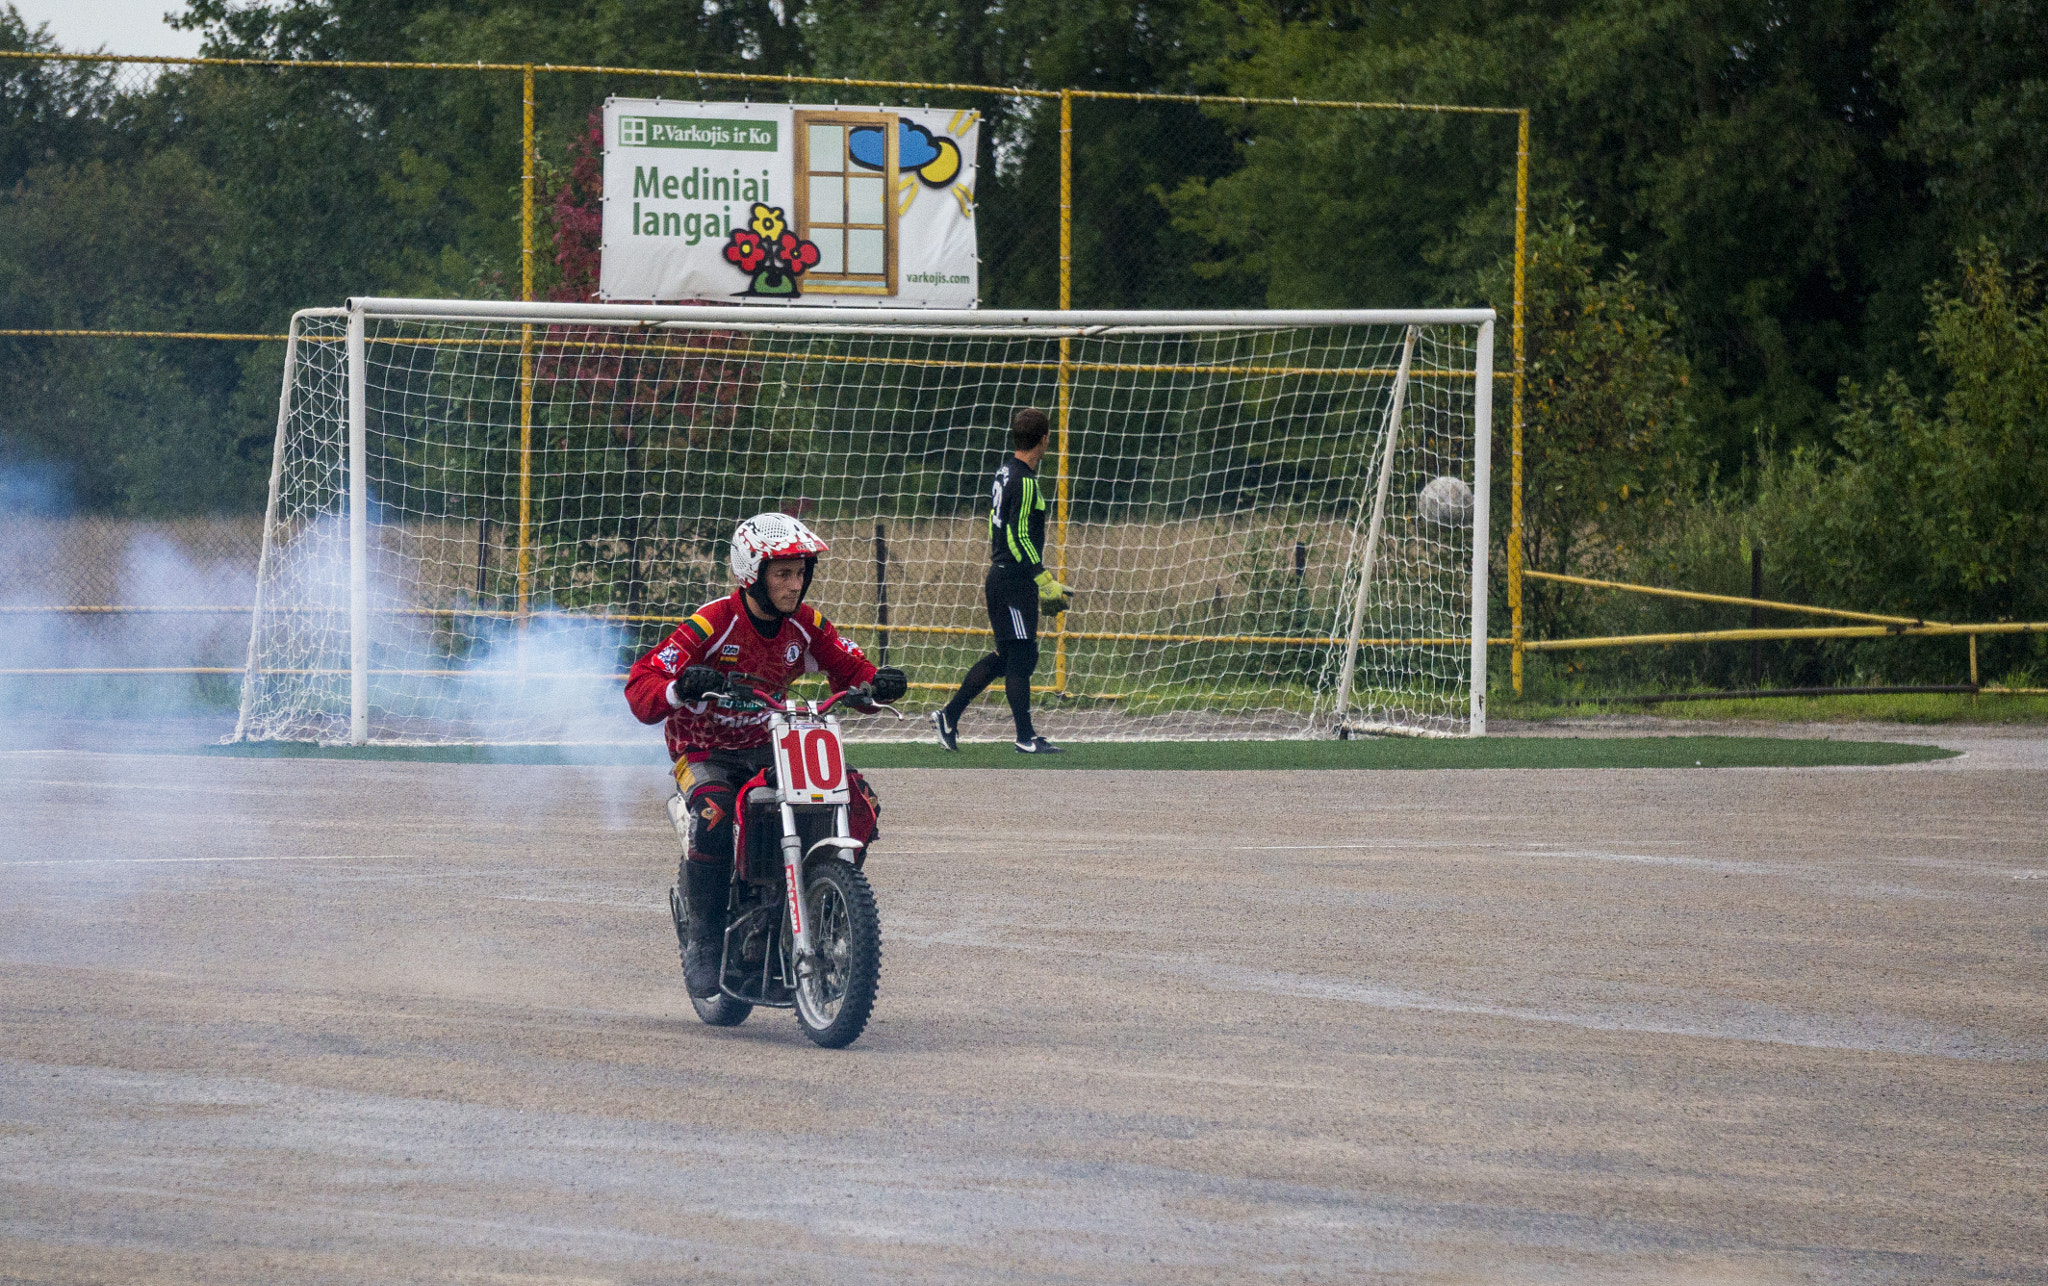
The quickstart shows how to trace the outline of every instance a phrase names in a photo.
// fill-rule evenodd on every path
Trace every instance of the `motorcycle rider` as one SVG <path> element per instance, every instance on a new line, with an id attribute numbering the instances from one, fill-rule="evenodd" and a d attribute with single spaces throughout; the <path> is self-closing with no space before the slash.
<path id="1" fill-rule="evenodd" d="M 688 992 L 699 999 L 718 995 L 738 791 L 771 760 L 767 712 L 728 709 L 711 695 L 725 689 L 727 673 L 742 672 L 778 688 L 807 672 L 823 672 L 835 692 L 867 682 L 877 702 L 898 700 L 908 688 L 901 669 L 875 666 L 816 609 L 804 603 L 819 559 L 830 547 L 804 523 L 784 513 L 766 512 L 740 522 L 731 542 L 730 568 L 737 587 L 731 595 L 705 604 L 632 666 L 624 692 L 634 715 L 646 724 L 663 723 L 678 791 L 668 806 L 679 831 L 688 830 L 677 883 L 689 910 L 689 933 L 683 957 Z M 874 795 L 863 779 L 849 769 L 853 786 L 849 820 L 854 838 L 866 841 L 874 834 Z"/>

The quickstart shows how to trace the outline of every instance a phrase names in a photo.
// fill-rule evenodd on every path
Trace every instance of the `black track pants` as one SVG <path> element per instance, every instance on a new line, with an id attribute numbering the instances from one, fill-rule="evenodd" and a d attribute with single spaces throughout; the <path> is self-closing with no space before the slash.
<path id="1" fill-rule="evenodd" d="M 1031 681 L 1038 659 L 1038 647 L 1035 639 L 998 639 L 997 651 L 985 655 L 971 668 L 945 709 L 948 723 L 955 726 L 969 705 L 1000 675 L 1004 678 L 1006 696 L 1015 724 L 1017 741 L 1029 742 L 1035 734 L 1030 713 Z"/>

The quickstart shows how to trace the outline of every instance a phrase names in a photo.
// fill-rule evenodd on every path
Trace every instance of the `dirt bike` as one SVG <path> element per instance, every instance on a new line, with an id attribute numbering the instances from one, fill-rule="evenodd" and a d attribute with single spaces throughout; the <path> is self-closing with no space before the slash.
<path id="1" fill-rule="evenodd" d="M 819 701 L 782 701 L 764 680 L 733 674 L 721 699 L 728 710 L 767 709 L 773 760 L 738 792 L 733 865 L 721 962 L 720 995 L 691 999 L 698 1015 L 708 1026 L 736 1026 L 757 1006 L 794 1009 L 805 1036 L 824 1048 L 842 1048 L 858 1038 L 870 1017 L 878 986 L 881 951 L 879 917 L 871 888 L 862 871 L 866 845 L 850 833 L 849 812 L 853 788 L 833 707 L 848 699 L 903 717 L 894 707 L 875 701 L 864 684 Z M 688 904 L 674 887 L 669 902 L 680 945 L 688 941 Z"/>

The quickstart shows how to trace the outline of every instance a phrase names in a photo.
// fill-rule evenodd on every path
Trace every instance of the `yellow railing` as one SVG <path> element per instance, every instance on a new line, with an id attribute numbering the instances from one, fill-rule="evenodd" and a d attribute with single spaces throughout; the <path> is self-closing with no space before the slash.
<path id="1" fill-rule="evenodd" d="M 1524 575 L 1529 578 L 1593 588 L 1608 589 L 1651 596 L 1756 608 L 1867 621 L 1901 627 L 1936 625 L 1923 619 L 1884 615 L 1752 598 L 1685 591 L 1560 574 L 1525 570 Z"/>
<path id="2" fill-rule="evenodd" d="M 1524 577 L 1570 585 L 1681 600 L 1869 622 L 1858 626 L 1772 628 L 1757 627 L 1543 640 L 1516 640 L 1516 664 L 1524 651 L 1562 651 L 1700 643 L 1905 637 L 1965 637 L 1968 644 L 1969 686 L 1978 692 L 2017 695 L 2036 695 L 2048 689 L 1980 687 L 1977 639 L 1985 635 L 2048 633 L 2048 622 L 2003 622 L 1952 624 L 1916 618 L 1753 598 L 1682 590 L 1524 569 Z"/>
<path id="3" fill-rule="evenodd" d="M 1905 637 L 1968 637 L 2003 634 L 2048 633 L 2048 622 L 1997 622 L 1955 625 L 1752 628 L 1524 641 L 1526 651 L 1557 651 L 1685 643 Z"/>

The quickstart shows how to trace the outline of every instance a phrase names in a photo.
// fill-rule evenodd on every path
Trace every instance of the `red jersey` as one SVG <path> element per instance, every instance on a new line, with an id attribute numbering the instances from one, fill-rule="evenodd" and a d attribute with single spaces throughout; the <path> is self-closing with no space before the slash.
<path id="1" fill-rule="evenodd" d="M 773 639 L 763 638 L 743 603 L 740 590 L 707 604 L 679 625 L 669 637 L 632 665 L 624 692 L 634 715 L 647 725 L 666 721 L 666 740 L 672 759 L 702 759 L 709 751 L 745 749 L 768 744 L 768 714 L 764 711 L 728 711 L 709 699 L 671 709 L 667 687 L 689 665 L 706 665 L 725 673 L 740 672 L 763 678 L 778 687 L 805 673 L 824 672 L 835 692 L 870 680 L 877 668 L 815 608 L 805 603 L 783 620 Z"/>

